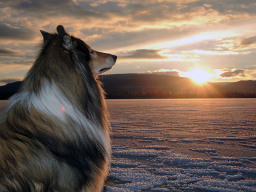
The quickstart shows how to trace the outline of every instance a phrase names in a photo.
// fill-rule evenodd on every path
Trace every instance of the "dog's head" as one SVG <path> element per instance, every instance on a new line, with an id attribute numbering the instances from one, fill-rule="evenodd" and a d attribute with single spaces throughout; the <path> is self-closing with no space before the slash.
<path id="1" fill-rule="evenodd" d="M 100 52 L 93 49 L 87 44 L 80 39 L 71 36 L 67 33 L 62 25 L 58 25 L 60 26 L 57 26 L 57 37 L 60 41 L 61 47 L 66 53 L 70 54 L 70 55 L 74 61 L 74 62 L 78 63 L 80 68 L 85 68 L 89 67 L 84 65 L 89 65 L 90 70 L 93 74 L 98 75 L 103 73 L 111 69 L 115 63 L 117 58 L 117 56 L 106 53 Z M 41 30 L 42 36 L 43 34 L 45 44 L 54 37 L 55 38 L 56 38 L 56 34 L 51 34 L 47 32 Z"/>

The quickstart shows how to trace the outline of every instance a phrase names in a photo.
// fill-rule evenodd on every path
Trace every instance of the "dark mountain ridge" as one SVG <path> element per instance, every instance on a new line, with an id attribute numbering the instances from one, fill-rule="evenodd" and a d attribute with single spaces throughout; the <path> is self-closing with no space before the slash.
<path id="1" fill-rule="evenodd" d="M 256 81 L 251 80 L 247 81 L 243 81 L 228 83 L 210 83 L 200 86 L 194 83 L 188 78 L 173 76 L 169 75 L 153 74 L 114 74 L 110 75 L 103 75 L 99 77 L 103 84 L 104 89 L 106 93 L 107 98 L 200 98 L 204 97 L 208 98 L 229 97 L 256 97 Z M 4 86 L 0 86 L 0 100 L 8 99 L 12 95 L 16 93 L 21 85 L 22 82 L 13 82 L 15 83 L 10 83 Z"/>

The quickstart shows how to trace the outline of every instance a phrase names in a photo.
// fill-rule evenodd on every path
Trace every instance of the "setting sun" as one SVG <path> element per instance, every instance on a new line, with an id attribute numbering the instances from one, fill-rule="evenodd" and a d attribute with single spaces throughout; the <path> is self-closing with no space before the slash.
<path id="1" fill-rule="evenodd" d="M 211 79 L 213 75 L 206 71 L 202 69 L 198 68 L 194 69 L 193 71 L 189 72 L 186 73 L 186 77 L 190 78 L 191 79 L 195 82 L 199 84 L 202 84 L 210 80 Z"/>

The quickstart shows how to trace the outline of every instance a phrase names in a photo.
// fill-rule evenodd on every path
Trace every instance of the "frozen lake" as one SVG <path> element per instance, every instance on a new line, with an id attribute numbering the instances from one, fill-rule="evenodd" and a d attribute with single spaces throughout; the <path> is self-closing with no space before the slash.
<path id="1" fill-rule="evenodd" d="M 200 192 L 215 191 L 229 192 L 244 191 L 256 191 L 256 99 L 172 99 L 168 100 L 107 100 L 108 107 L 110 112 L 112 129 L 112 147 L 113 153 L 112 162 L 109 179 L 105 191 L 110 192 L 119 192 L 142 191 L 153 192 L 178 191 L 196 191 Z"/>
<path id="2" fill-rule="evenodd" d="M 228 191 L 256 191 L 256 99 L 174 99 L 169 100 L 108 100 L 108 106 L 111 114 L 113 155 L 112 164 L 107 190 L 108 192 L 135 191 Z"/>

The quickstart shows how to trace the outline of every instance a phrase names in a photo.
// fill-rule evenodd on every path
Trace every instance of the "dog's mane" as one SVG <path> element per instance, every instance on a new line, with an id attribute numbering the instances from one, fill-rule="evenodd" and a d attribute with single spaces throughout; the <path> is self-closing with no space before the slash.
<path id="1" fill-rule="evenodd" d="M 25 78 L 20 91 L 26 91 L 39 93 L 40 89 L 44 84 L 45 80 L 56 85 L 66 97 L 84 113 L 88 119 L 98 121 L 103 128 L 108 129 L 109 127 L 107 117 L 106 105 L 104 100 L 105 94 L 101 86 L 101 83 L 96 76 L 94 76 L 89 66 L 90 58 L 88 49 L 83 41 L 74 37 L 71 38 L 76 42 L 75 52 L 69 52 L 62 47 L 63 41 L 57 34 L 52 34 L 51 38 L 44 42 L 40 52 L 34 64 Z M 79 56 L 75 59 L 74 54 L 81 54 L 82 51 L 83 57 Z M 78 66 L 78 61 L 83 67 L 83 72 Z"/>

